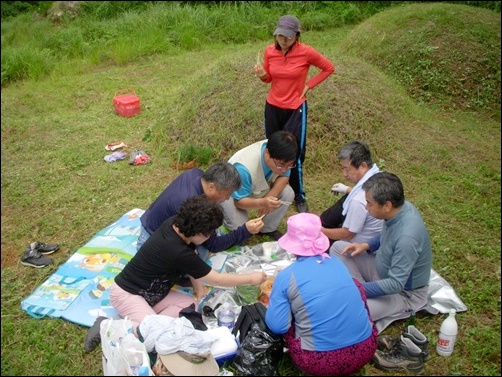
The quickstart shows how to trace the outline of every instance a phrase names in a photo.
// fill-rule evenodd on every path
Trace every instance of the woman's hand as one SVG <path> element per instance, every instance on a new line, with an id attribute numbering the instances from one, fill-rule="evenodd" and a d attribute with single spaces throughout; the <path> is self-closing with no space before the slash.
<path id="1" fill-rule="evenodd" d="M 198 303 L 209 293 L 210 287 L 203 287 L 201 288 L 196 290 L 194 287 L 193 299 Z"/>
<path id="2" fill-rule="evenodd" d="M 262 272 L 254 272 L 250 274 L 251 280 L 251 284 L 254 285 L 259 285 L 266 281 L 268 277 L 263 270 Z"/>
<path id="3" fill-rule="evenodd" d="M 300 99 L 306 97 L 307 92 L 311 89 L 306 85 L 305 86 L 303 90 L 302 95 L 301 94 Z"/>
<path id="4" fill-rule="evenodd" d="M 256 63 L 254 67 L 254 71 L 257 77 L 264 81 L 267 79 L 267 73 L 264 69 L 262 64 L 260 63 Z"/>

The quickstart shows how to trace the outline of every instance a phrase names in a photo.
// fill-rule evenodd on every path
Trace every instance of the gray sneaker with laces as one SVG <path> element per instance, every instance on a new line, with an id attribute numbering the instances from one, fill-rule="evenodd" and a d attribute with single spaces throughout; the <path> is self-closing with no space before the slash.
<path id="1" fill-rule="evenodd" d="M 401 335 L 399 343 L 396 347 L 389 351 L 383 351 L 379 349 L 374 354 L 372 361 L 377 369 L 393 371 L 403 370 L 411 372 L 415 374 L 419 374 L 423 372 L 423 354 L 421 349 L 408 338 Z"/>
<path id="2" fill-rule="evenodd" d="M 410 325 L 405 327 L 402 334 L 405 338 L 409 338 L 416 345 L 422 350 L 423 355 L 423 360 L 425 361 L 429 360 L 430 356 L 428 344 L 429 343 L 427 337 L 421 332 L 413 325 Z"/>
<path id="3" fill-rule="evenodd" d="M 47 244 L 42 242 L 38 242 L 38 241 L 31 244 L 31 247 L 35 249 L 42 254 L 46 255 L 51 254 L 57 250 L 59 249 L 59 244 Z"/>
<path id="4" fill-rule="evenodd" d="M 408 325 L 403 329 L 402 334 L 405 338 L 408 338 L 416 345 L 422 350 L 422 354 L 424 362 L 430 359 L 430 354 L 428 345 L 429 341 L 425 335 L 413 325 Z M 399 345 L 400 338 L 387 335 L 380 335 L 378 338 L 378 349 L 386 352 L 390 351 L 395 348 Z"/>
<path id="5" fill-rule="evenodd" d="M 37 268 L 42 268 L 54 262 L 53 260 L 43 255 L 30 244 L 26 249 L 21 259 L 21 264 Z"/>

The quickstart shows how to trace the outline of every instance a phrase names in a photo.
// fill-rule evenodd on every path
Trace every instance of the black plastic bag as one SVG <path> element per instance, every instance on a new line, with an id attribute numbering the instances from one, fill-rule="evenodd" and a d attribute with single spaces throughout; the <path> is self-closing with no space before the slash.
<path id="1" fill-rule="evenodd" d="M 195 306 L 196 305 L 192 303 L 191 305 L 181 310 L 179 314 L 179 317 L 186 317 L 192 324 L 196 330 L 206 331 L 208 329 L 204 322 L 203 321 L 202 314 L 196 311 Z"/>
<path id="2" fill-rule="evenodd" d="M 234 326 L 235 336 L 239 331 L 240 346 L 234 359 L 233 363 L 239 375 L 246 376 L 280 376 L 278 368 L 279 363 L 283 355 L 284 342 L 282 336 L 275 335 L 269 330 L 264 321 L 264 316 L 266 309 L 260 302 L 255 304 L 243 306 L 235 327 Z"/>

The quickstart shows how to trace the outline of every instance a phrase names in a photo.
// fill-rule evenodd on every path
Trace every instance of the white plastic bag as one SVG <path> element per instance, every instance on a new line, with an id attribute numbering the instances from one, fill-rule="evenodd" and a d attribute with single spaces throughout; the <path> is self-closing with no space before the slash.
<path id="1" fill-rule="evenodd" d="M 103 372 L 104 376 L 154 376 L 153 372 L 150 366 L 150 361 L 149 356 L 144 345 L 133 333 L 133 323 L 128 318 L 124 319 L 116 319 L 110 318 L 101 322 L 100 327 L 102 354 Z"/>

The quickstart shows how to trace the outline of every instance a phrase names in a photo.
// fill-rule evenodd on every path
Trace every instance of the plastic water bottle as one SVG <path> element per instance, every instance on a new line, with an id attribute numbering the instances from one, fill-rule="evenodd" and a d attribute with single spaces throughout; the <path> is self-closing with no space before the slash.
<path id="1" fill-rule="evenodd" d="M 229 328 L 230 330 L 233 329 L 235 322 L 235 313 L 230 307 L 230 306 L 229 302 L 224 302 L 221 308 L 218 313 L 218 326 L 225 326 Z"/>
<path id="2" fill-rule="evenodd" d="M 450 309 L 449 315 L 441 324 L 439 336 L 437 344 L 437 352 L 439 355 L 447 357 L 451 355 L 453 351 L 457 335 L 458 329 L 458 325 L 455 317 L 456 313 L 456 309 Z"/>

